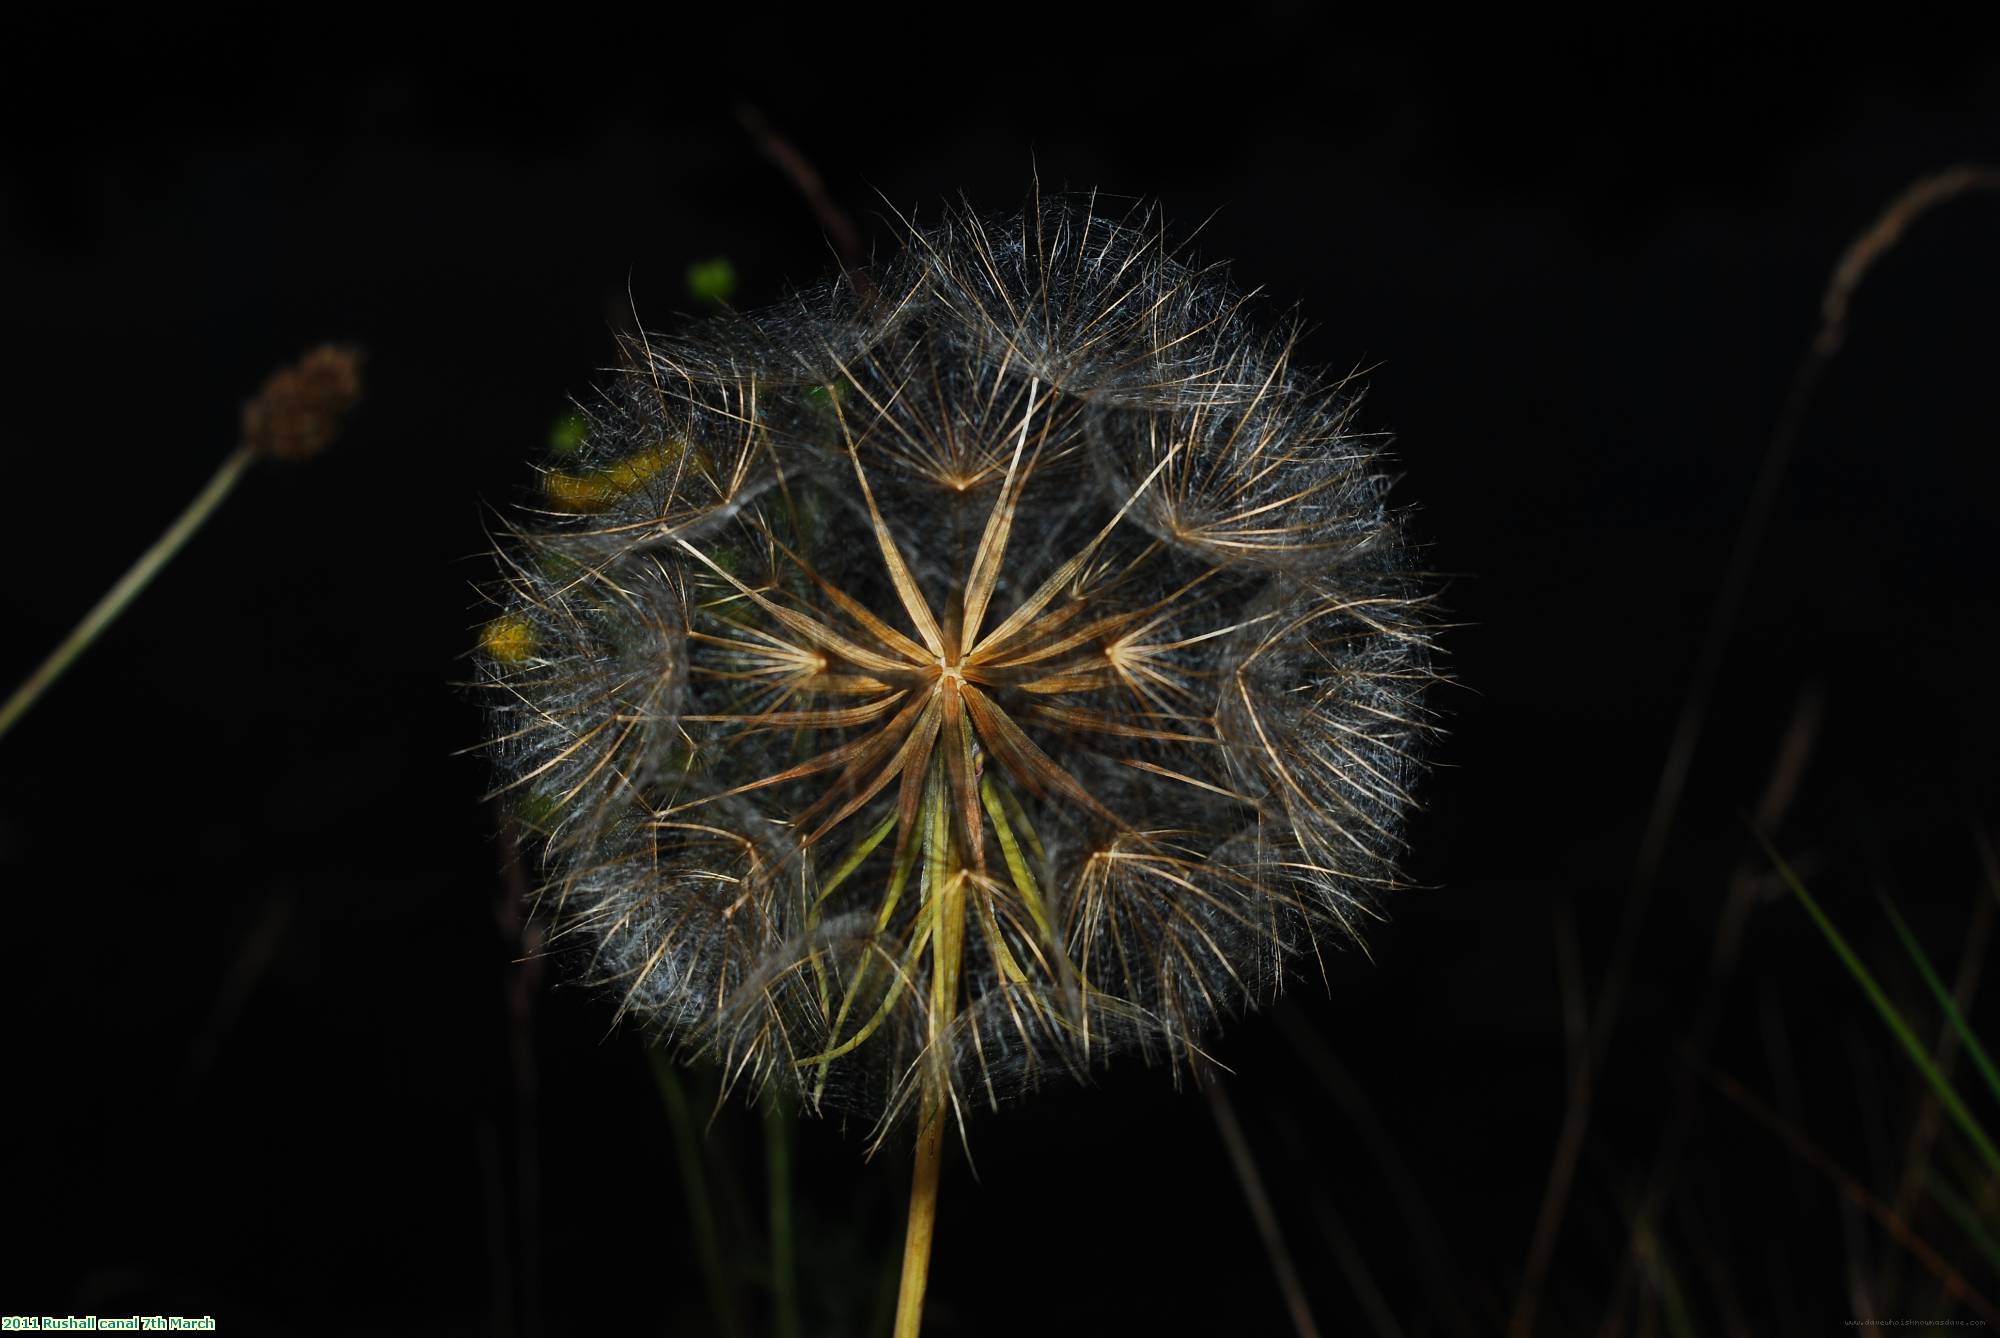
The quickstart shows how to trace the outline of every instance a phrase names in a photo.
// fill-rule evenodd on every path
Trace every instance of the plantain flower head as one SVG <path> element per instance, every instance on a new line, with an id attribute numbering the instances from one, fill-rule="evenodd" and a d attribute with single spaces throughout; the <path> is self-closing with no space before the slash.
<path id="1" fill-rule="evenodd" d="M 1268 330 L 1217 269 L 1196 267 L 1165 245 L 1150 211 L 1106 215 L 1095 199 L 1050 198 L 1001 221 L 953 212 L 864 274 L 837 277 L 770 311 L 716 318 L 679 337 L 629 340 L 625 369 L 554 459 L 504 548 L 505 583 L 480 645 L 501 780 L 543 842 L 548 897 L 559 932 L 633 1013 L 718 1058 L 731 1078 L 786 1085 L 808 1103 L 895 1125 L 916 1103 L 999 1103 L 1053 1075 L 1079 1075 L 1116 1054 L 1186 1063 L 1219 1021 L 1272 997 L 1295 960 L 1359 935 L 1396 879 L 1431 679 L 1426 617 L 1377 439 L 1355 430 L 1351 389 L 1294 363 L 1295 329 Z"/>

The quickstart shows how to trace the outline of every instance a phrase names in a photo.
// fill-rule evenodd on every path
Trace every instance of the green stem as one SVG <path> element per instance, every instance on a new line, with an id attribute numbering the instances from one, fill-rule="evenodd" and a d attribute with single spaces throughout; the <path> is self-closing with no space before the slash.
<path id="1" fill-rule="evenodd" d="M 953 842 L 943 761 L 934 762 L 921 813 L 924 872 L 921 886 L 931 912 L 931 984 L 930 1051 L 921 1106 L 894 1338 L 919 1338 L 932 1249 L 950 1081 L 945 1049 L 956 1004 L 963 940 L 965 906 L 963 861 Z"/>
<path id="2" fill-rule="evenodd" d="M 725 1269 L 715 1214 L 710 1200 L 694 1118 L 682 1084 L 671 1060 L 656 1047 L 648 1047 L 648 1056 L 665 1107 L 673 1137 L 686 1204 L 718 1332 L 728 1336 L 742 1333 L 735 1309 L 733 1291 Z"/>
<path id="3" fill-rule="evenodd" d="M 946 1119 L 943 1104 L 930 1094 L 924 1100 L 913 1176 L 894 1338 L 919 1338 L 935 1225 L 935 1215 Z"/>
<path id="4" fill-rule="evenodd" d="M 1945 1012 L 1948 1019 L 1996 1099 L 2000 1099 L 2000 1072 L 1976 1035 L 1971 1030 L 1952 995 L 1938 976 L 1915 937 L 1891 902 L 1883 896 L 1882 905 L 1907 953 L 1935 999 Z"/>
<path id="5" fill-rule="evenodd" d="M 44 692 L 150 582 L 222 502 L 257 455 L 248 445 L 238 447 L 224 462 L 198 496 L 82 620 L 67 637 L 0 708 L 0 738 L 4 736 Z"/>
<path id="6" fill-rule="evenodd" d="M 2000 1174 L 2000 1152 L 1929 1055 L 1926 1045 L 1919 1039 L 1789 865 L 1761 833 L 1755 833 L 1785 883 L 1808 912 L 1823 935 L 1938 1098 L 1944 1110 L 1961 1129 L 1990 1170 Z"/>
<path id="7" fill-rule="evenodd" d="M 801 1327 L 796 1278 L 790 1171 L 792 1133 L 790 1111 L 782 1101 L 773 1101 L 765 1116 L 767 1183 L 773 1295 L 778 1338 L 799 1338 Z"/>

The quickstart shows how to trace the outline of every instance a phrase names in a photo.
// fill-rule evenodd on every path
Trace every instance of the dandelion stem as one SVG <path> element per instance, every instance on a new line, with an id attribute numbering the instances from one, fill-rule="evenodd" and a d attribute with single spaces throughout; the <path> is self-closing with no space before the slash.
<path id="1" fill-rule="evenodd" d="M 258 453 L 245 444 L 230 454 L 205 487 L 163 534 L 100 600 L 56 649 L 12 695 L 0 709 L 0 738 L 6 733 L 163 568 L 227 496 Z"/>
<path id="2" fill-rule="evenodd" d="M 944 761 L 933 760 L 920 815 L 924 870 L 923 891 L 931 917 L 931 976 L 930 1059 L 921 1106 L 894 1338 L 918 1338 L 934 1234 L 936 1205 L 949 1101 L 949 1075 L 946 1058 L 947 1032 L 956 1004 L 965 908 L 963 856 L 955 847 L 948 803 Z"/>
<path id="3" fill-rule="evenodd" d="M 894 1337 L 917 1338 L 920 1328 L 934 1232 L 937 1195 L 946 1121 L 943 1103 L 935 1096 L 925 1097 L 914 1167 Z"/>

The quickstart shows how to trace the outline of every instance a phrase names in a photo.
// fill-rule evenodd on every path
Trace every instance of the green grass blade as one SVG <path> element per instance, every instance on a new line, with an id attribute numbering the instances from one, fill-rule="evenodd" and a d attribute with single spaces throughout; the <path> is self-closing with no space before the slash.
<path id="1" fill-rule="evenodd" d="M 1886 897 L 1882 899 L 1883 907 L 1901 941 L 1927 986 L 1942 1008 L 1996 1100 L 2000 1102 L 2000 1076 L 1987 1052 L 1971 1029 L 1942 981 L 1937 975 L 1921 947 L 1892 903 Z"/>
<path id="2" fill-rule="evenodd" d="M 1933 1090 L 1943 1108 L 1966 1135 L 1990 1169 L 2000 1175 L 2000 1152 L 1931 1059 L 1928 1051 L 1785 860 L 1760 832 L 1757 838 L 1785 882 L 1810 915 L 1835 952 Z"/>

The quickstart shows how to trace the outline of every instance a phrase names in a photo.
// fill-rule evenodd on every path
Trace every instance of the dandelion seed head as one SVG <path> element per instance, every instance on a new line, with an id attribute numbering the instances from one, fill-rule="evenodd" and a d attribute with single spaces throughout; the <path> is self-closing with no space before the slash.
<path id="1" fill-rule="evenodd" d="M 1080 1076 L 1121 1054 L 1188 1064 L 1221 1021 L 1272 997 L 1299 956 L 1360 935 L 1393 886 L 1425 735 L 1430 656 L 1424 594 L 1388 493 L 1380 438 L 1358 430 L 1351 386 L 1296 364 L 1296 328 L 1267 328 L 1219 269 L 1194 266 L 1165 243 L 1153 214 L 1060 197 L 999 220 L 953 211 L 861 277 L 830 280 L 773 309 L 628 342 L 626 368 L 551 462 L 504 548 L 504 583 L 481 641 L 499 774 L 541 833 L 558 932 L 633 1014 L 717 1058 L 732 1079 L 786 1085 L 811 1105 L 862 1113 L 887 1131 L 918 1101 L 998 1104 L 1055 1075 Z"/>

